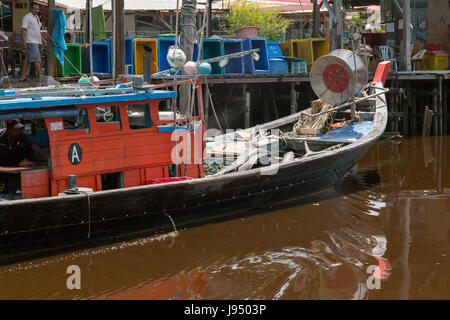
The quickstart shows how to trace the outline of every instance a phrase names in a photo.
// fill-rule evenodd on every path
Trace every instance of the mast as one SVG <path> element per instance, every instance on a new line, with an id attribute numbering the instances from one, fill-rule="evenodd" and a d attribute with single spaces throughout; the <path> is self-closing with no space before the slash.
<path id="1" fill-rule="evenodd" d="M 90 72 L 91 78 L 93 75 L 93 64 L 92 45 L 92 0 L 87 0 L 88 21 L 88 25 L 87 29 L 89 42 L 89 48 Z"/>
<path id="2" fill-rule="evenodd" d="M 115 25 L 114 29 L 115 37 L 115 41 L 113 41 L 113 49 L 115 56 L 115 61 L 114 63 L 116 76 L 121 74 L 125 74 L 125 44 L 124 13 L 125 15 L 124 8 L 124 0 L 114 0 L 112 4 L 115 8 Z"/>
<path id="3" fill-rule="evenodd" d="M 117 24 L 116 17 L 116 4 L 117 0 L 112 0 L 111 4 L 112 16 L 112 49 L 111 47 L 112 53 L 112 64 L 111 68 L 112 74 L 112 78 L 115 83 L 116 75 L 116 52 L 115 48 L 117 48 L 116 43 L 116 22 Z"/>
<path id="4" fill-rule="evenodd" d="M 181 13 L 181 22 L 182 44 L 182 48 L 186 56 L 186 61 L 193 61 L 193 55 L 196 30 L 196 16 L 197 0 L 182 0 Z M 191 84 L 180 86 L 180 99 L 179 110 L 181 114 L 186 115 L 189 109 L 191 94 Z"/>

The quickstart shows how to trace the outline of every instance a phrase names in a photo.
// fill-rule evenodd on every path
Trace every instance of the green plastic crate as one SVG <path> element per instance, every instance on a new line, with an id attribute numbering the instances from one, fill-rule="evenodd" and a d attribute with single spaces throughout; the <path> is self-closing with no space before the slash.
<path id="1" fill-rule="evenodd" d="M 67 43 L 67 47 L 68 49 L 64 51 L 64 66 L 63 68 L 55 57 L 57 67 L 56 74 L 58 76 L 68 77 L 70 74 L 82 72 L 81 46 L 80 44 L 76 43 Z"/>
<path id="2" fill-rule="evenodd" d="M 289 69 L 291 74 L 306 73 L 307 73 L 307 65 L 306 60 L 302 61 L 290 61 L 290 64 Z"/>

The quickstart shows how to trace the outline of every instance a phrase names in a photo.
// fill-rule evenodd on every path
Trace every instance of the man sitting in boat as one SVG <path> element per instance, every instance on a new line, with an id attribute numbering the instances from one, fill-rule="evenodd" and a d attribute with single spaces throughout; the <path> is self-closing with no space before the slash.
<path id="1" fill-rule="evenodd" d="M 31 139 L 21 130 L 24 126 L 19 120 L 13 119 L 15 120 L 7 120 L 7 129 L 0 129 L 0 166 L 30 166 L 34 165 L 34 161 L 47 161 L 48 157 L 37 145 L 33 143 Z"/>

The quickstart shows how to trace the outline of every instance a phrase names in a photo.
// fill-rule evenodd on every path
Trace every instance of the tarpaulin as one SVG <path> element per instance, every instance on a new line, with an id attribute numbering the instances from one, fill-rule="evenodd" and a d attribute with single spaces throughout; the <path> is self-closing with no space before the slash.
<path id="1" fill-rule="evenodd" d="M 54 12 L 54 25 L 53 30 L 52 37 L 54 48 L 54 52 L 55 56 L 58 60 L 63 67 L 64 65 L 64 57 L 63 53 L 66 49 L 67 51 L 67 47 L 64 37 L 66 27 L 66 23 L 65 16 L 63 11 L 55 7 Z"/>

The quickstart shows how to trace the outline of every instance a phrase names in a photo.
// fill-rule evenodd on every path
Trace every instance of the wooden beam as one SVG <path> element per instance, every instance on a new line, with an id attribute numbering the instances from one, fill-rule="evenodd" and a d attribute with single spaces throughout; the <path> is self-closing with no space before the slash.
<path id="1" fill-rule="evenodd" d="M 166 22 L 162 16 L 162 15 L 160 12 L 159 15 L 156 15 L 161 22 L 172 32 L 173 30 L 173 28 Z"/>
<path id="2" fill-rule="evenodd" d="M 113 0 L 113 4 L 115 5 L 116 17 L 116 41 L 115 45 L 113 49 L 116 50 L 116 67 L 115 65 L 117 75 L 125 73 L 125 42 L 124 19 L 124 13 L 125 15 L 124 6 L 124 0 Z"/>
<path id="3" fill-rule="evenodd" d="M 318 0 L 313 0 L 313 24 L 312 37 L 314 38 L 318 38 L 319 36 L 320 18 L 320 8 L 318 2 Z"/>

